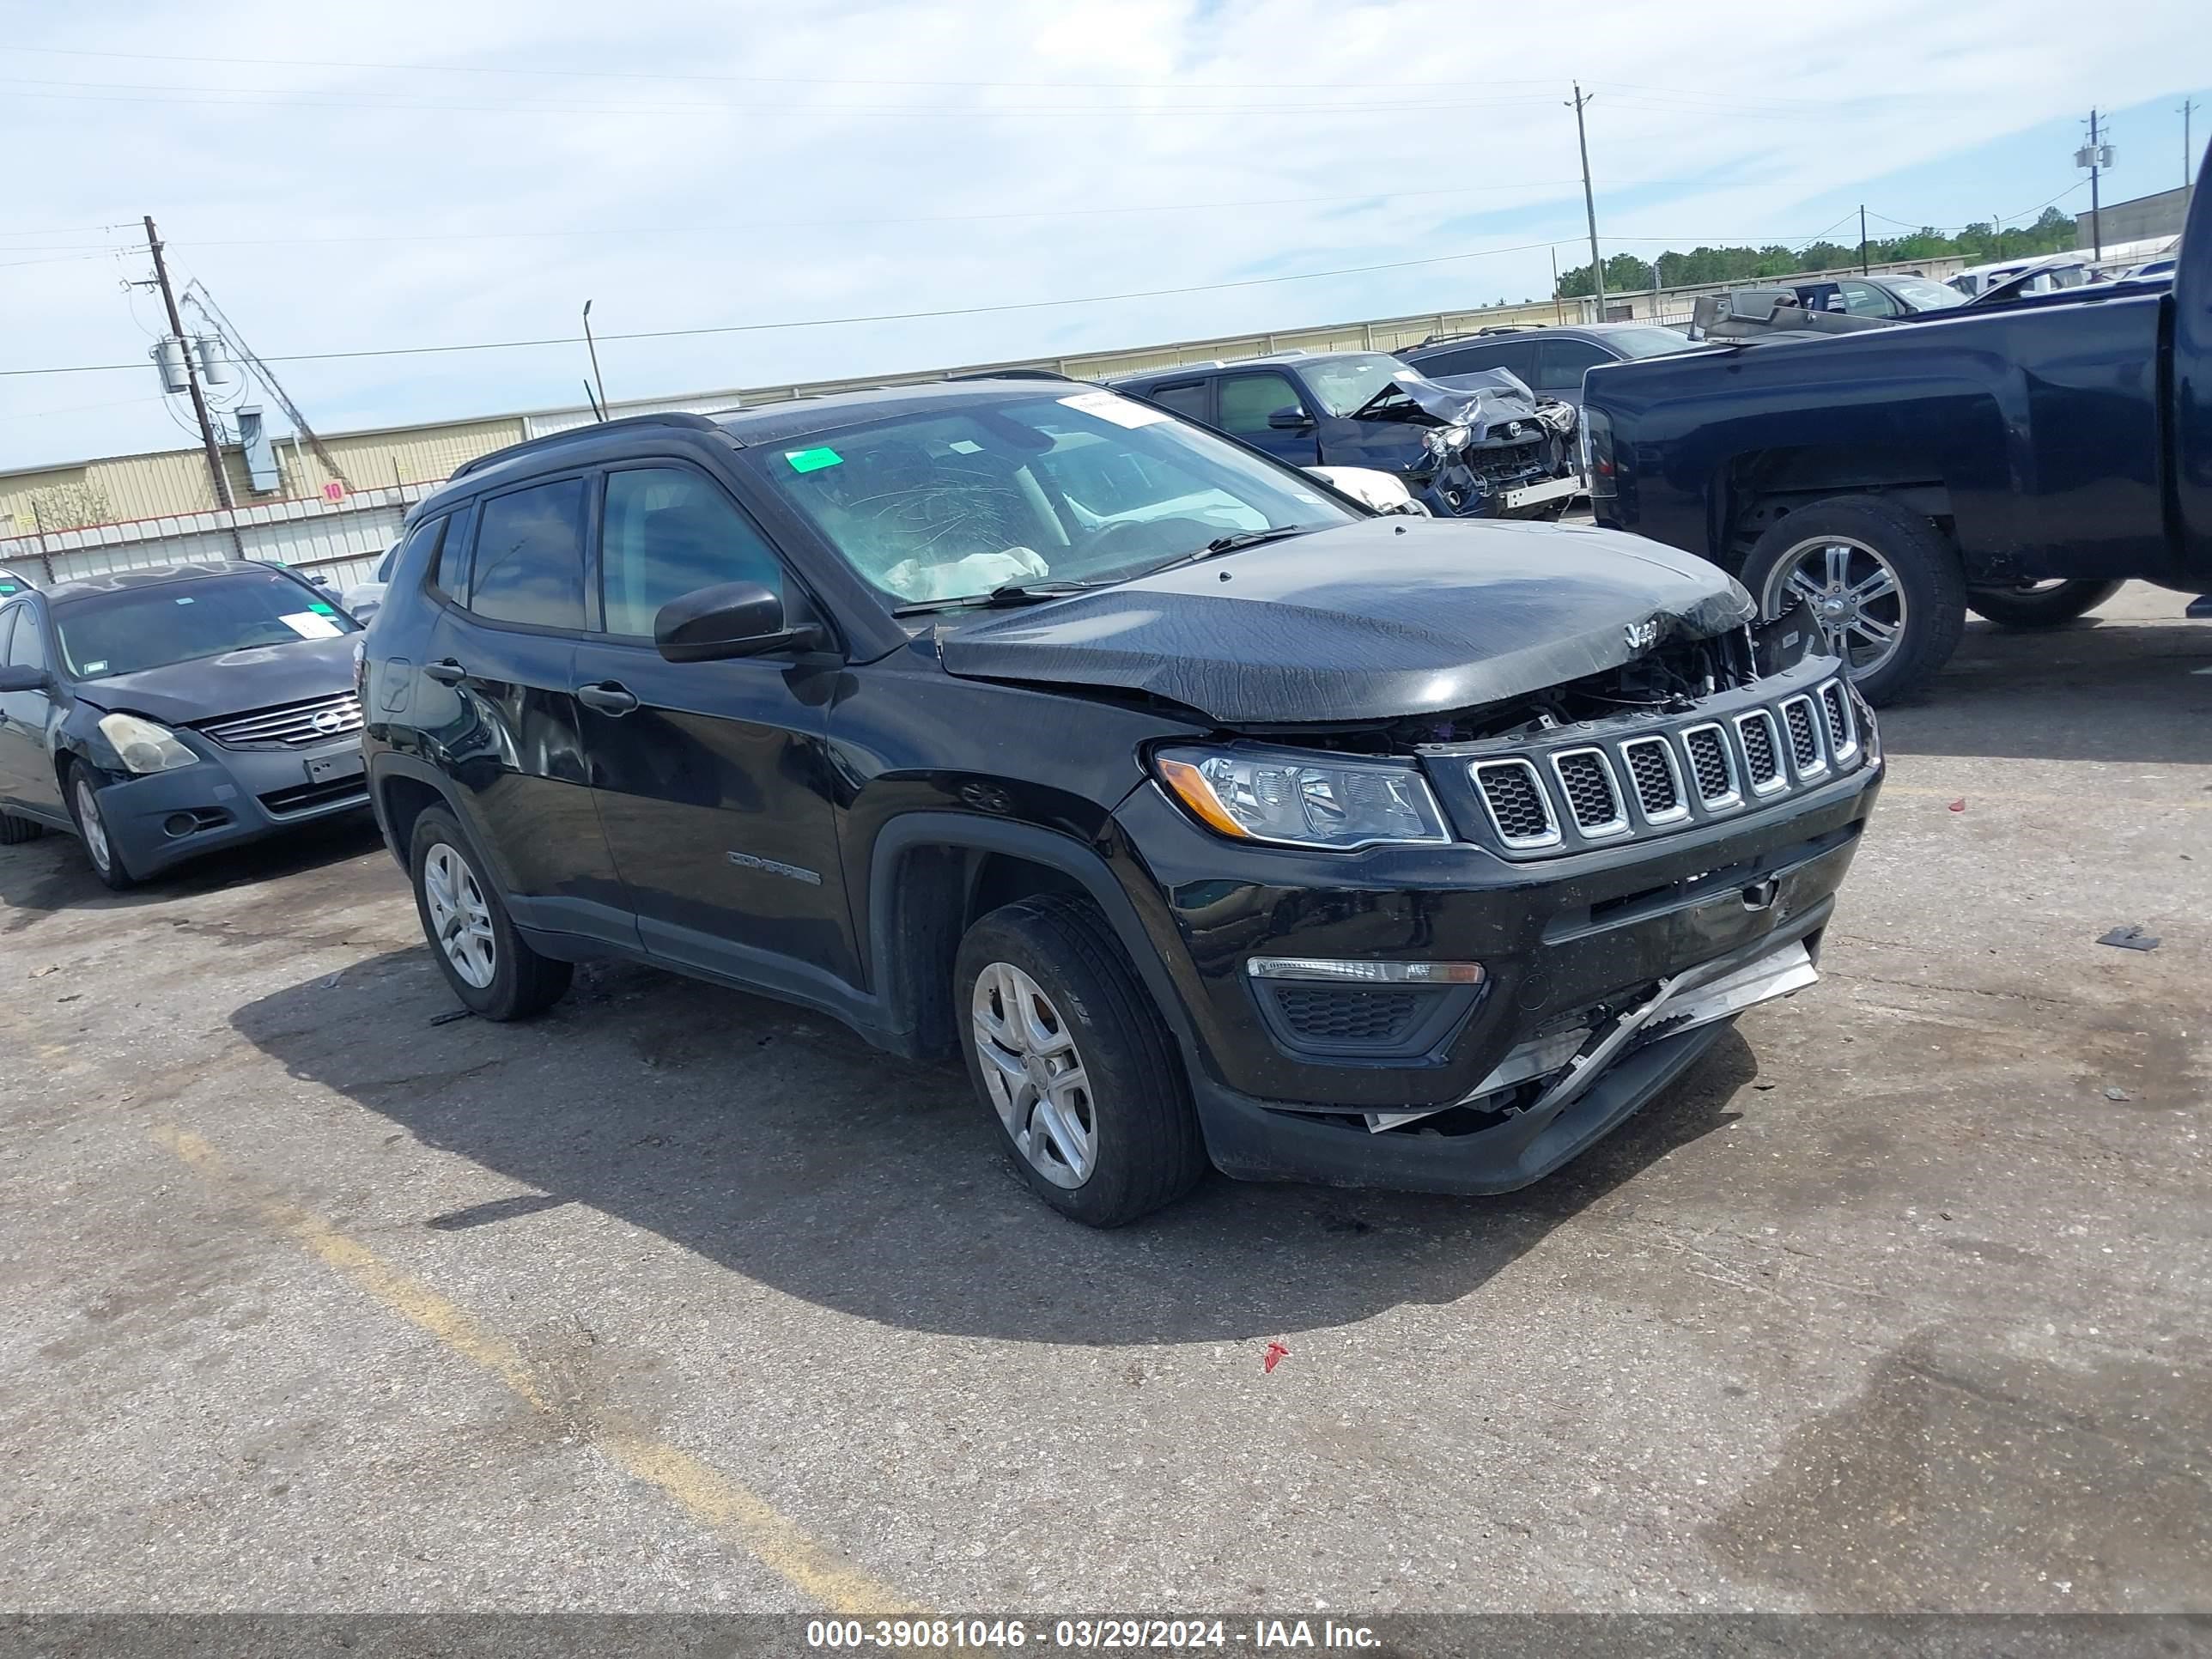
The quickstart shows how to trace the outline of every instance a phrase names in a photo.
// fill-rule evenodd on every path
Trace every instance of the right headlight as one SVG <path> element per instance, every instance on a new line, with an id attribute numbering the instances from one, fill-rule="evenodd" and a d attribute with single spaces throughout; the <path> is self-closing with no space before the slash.
<path id="1" fill-rule="evenodd" d="M 102 716 L 97 725 L 115 751 L 122 764 L 131 772 L 144 775 L 195 764 L 201 758 L 186 747 L 168 730 L 154 722 L 125 714 L 111 714 Z"/>
<path id="2" fill-rule="evenodd" d="M 1228 838 L 1346 851 L 1380 843 L 1443 843 L 1452 839 L 1435 798 L 1418 768 L 1409 763 L 1360 760 L 1328 755 L 1240 747 L 1164 749 L 1155 755 L 1153 763 L 1165 787 L 1200 821 Z"/>

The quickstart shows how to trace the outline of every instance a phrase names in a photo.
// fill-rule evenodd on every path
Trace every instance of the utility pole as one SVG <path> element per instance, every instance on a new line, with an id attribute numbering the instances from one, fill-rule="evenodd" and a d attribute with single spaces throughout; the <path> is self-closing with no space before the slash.
<path id="1" fill-rule="evenodd" d="M 1583 117 L 1584 106 L 1595 98 L 1587 99 L 1581 94 L 1578 82 L 1573 83 L 1574 96 L 1572 105 L 1577 116 L 1578 146 L 1581 156 L 1589 240 L 1593 264 L 1593 275 L 1598 323 L 1606 321 L 1606 300 L 1603 269 L 1595 220 L 1594 201 Z"/>
<path id="2" fill-rule="evenodd" d="M 2101 261 L 2102 233 L 2100 204 L 2100 160 L 2098 112 L 2093 107 L 2089 116 L 2088 162 L 2092 194 L 2093 261 Z"/>
<path id="3" fill-rule="evenodd" d="M 1865 209 L 1862 204 L 1858 210 L 1860 233 L 1859 244 L 1860 262 L 1863 276 L 1870 274 L 1868 254 L 1868 239 Z"/>
<path id="4" fill-rule="evenodd" d="M 182 353 L 187 386 L 203 441 L 204 456 L 219 507 L 223 511 L 234 552 L 242 560 L 246 553 L 235 519 L 234 504 L 222 465 L 219 446 L 199 380 L 198 370 L 191 341 L 185 337 L 178 305 L 170 283 L 155 222 L 149 214 L 143 220 L 155 275 L 154 283 L 141 286 L 158 286 L 163 299 L 172 337 L 178 341 Z"/>
<path id="5" fill-rule="evenodd" d="M 1551 259 L 1554 294 L 1555 324 L 1565 324 L 1557 262 L 1557 244 L 1553 244 L 1549 250 Z"/>
<path id="6" fill-rule="evenodd" d="M 2185 191 L 2193 185 L 2194 173 L 2194 154 L 2191 136 L 2191 116 L 2193 109 L 2193 100 L 2185 99 L 2179 111 L 2184 118 L 2183 186 Z"/>

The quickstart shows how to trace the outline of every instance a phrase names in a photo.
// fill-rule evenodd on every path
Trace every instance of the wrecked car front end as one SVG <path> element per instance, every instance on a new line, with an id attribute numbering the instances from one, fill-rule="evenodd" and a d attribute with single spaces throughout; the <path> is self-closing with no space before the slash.
<path id="1" fill-rule="evenodd" d="M 1393 377 L 1418 422 L 1424 422 L 1421 440 L 1430 464 L 1420 493 L 1434 511 L 1453 516 L 1516 518 L 1556 517 L 1582 487 L 1577 458 L 1577 412 L 1573 405 L 1535 394 L 1508 370 L 1489 370 L 1431 381 L 1408 368 Z"/>
<path id="2" fill-rule="evenodd" d="M 1164 741 L 1147 759 L 1150 778 L 1115 809 L 1116 868 L 1168 965 L 1191 1031 L 1187 1062 L 1212 1160 L 1230 1174 L 1465 1193 L 1506 1191 L 1541 1177 L 1607 1133 L 1699 1058 L 1742 1011 L 1814 982 L 1822 935 L 1878 790 L 1882 769 L 1873 719 L 1802 622 L 1758 627 L 1749 597 L 1715 568 L 1608 532 L 1379 521 L 1289 544 L 1225 574 L 1200 566 L 983 627 L 946 641 L 951 671 L 1090 685 L 1173 705 L 1206 736 Z M 1463 580 L 1415 580 L 1422 543 L 1465 559 Z M 1233 605 L 1267 605 L 1264 626 L 1237 627 Z M 1315 648 L 1271 668 L 1309 624 Z M 997 652 L 1025 635 L 1037 655 Z"/>

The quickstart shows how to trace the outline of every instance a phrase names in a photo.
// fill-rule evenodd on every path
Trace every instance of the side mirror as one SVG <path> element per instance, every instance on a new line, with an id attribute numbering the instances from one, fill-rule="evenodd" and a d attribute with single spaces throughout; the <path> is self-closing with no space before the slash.
<path id="1" fill-rule="evenodd" d="M 817 649 L 824 641 L 823 630 L 813 625 L 788 626 L 781 598 L 757 583 L 737 582 L 708 586 L 683 596 L 663 606 L 655 617 L 654 640 L 659 655 L 674 663 L 745 658 L 781 651 Z"/>
<path id="2" fill-rule="evenodd" d="M 332 586 L 331 579 L 327 574 L 317 574 L 307 576 L 307 580 L 311 585 L 321 589 L 329 590 Z"/>
<path id="3" fill-rule="evenodd" d="M 45 670 L 24 665 L 0 665 L 0 694 L 45 690 L 51 684 L 51 677 Z"/>
<path id="4" fill-rule="evenodd" d="M 1279 430 L 1301 431 L 1311 428 L 1316 422 L 1295 404 L 1274 410 L 1267 419 L 1269 428 Z"/>

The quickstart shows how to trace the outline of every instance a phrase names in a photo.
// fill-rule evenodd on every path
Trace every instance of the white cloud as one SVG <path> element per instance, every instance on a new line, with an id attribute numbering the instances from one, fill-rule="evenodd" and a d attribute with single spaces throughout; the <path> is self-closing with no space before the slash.
<path id="1" fill-rule="evenodd" d="M 1563 265 L 1580 262 L 1581 206 L 1567 81 L 1596 87 L 1591 142 L 1608 237 L 1809 236 L 1804 204 L 2100 101 L 2118 106 L 2204 81 L 2212 55 L 2194 5 L 2124 0 L 2082 28 L 2078 4 L 1864 0 L 1844 21 L 1802 9 L 1711 15 L 1602 0 L 1574 9 L 1470 8 L 1462 0 L 1065 0 L 1057 4 L 757 5 L 386 3 L 370 12 L 213 0 L 106 13 L 96 32 L 64 9 L 0 46 L 0 144 L 15 162 L 0 240 L 0 301 L 11 324 L 4 365 L 137 361 L 159 307 L 118 291 L 143 257 L 63 256 L 129 237 L 139 213 L 156 214 L 182 273 L 203 278 L 259 349 L 272 354 L 573 334 L 586 297 L 603 333 L 1015 301 L 1158 288 L 1558 239 Z M 1395 272 L 1078 308 L 603 346 L 610 391 L 628 397 L 1126 343 L 1545 293 L 1550 261 L 1543 251 Z M 310 417 L 332 427 L 442 418 L 576 399 L 586 368 L 581 349 L 301 363 L 284 373 Z M 0 466 L 172 444 L 179 435 L 144 374 L 0 380 Z M 2063 155 L 2021 171 L 2014 207 L 2074 178 Z M 298 62 L 288 64 L 44 54 L 27 46 Z M 1120 209 L 1280 199 L 1293 204 L 1163 213 Z"/>

